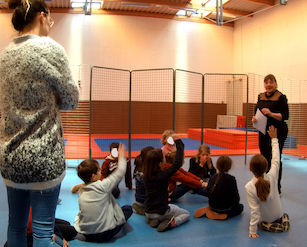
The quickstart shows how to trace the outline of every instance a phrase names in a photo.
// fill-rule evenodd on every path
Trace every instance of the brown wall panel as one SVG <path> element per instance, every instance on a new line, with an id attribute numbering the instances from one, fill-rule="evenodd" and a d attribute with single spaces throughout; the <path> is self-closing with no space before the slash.
<path id="1" fill-rule="evenodd" d="M 132 122 L 132 133 L 135 134 L 149 133 L 154 134 L 158 134 L 162 133 L 166 129 L 172 129 L 173 115 L 172 103 L 168 102 L 132 102 L 132 112 L 131 116 Z"/>
<path id="2" fill-rule="evenodd" d="M 175 118 L 176 122 L 175 127 L 176 132 L 181 133 L 186 133 L 188 128 L 200 128 L 201 126 L 201 104 L 199 103 L 176 103 L 176 113 Z"/>
<path id="3" fill-rule="evenodd" d="M 176 103 L 176 128 L 175 128 L 178 133 L 186 133 L 189 128 L 201 128 L 201 103 Z M 227 111 L 227 107 L 226 104 L 205 103 L 204 108 L 204 128 L 216 128 L 217 119 L 217 115 L 225 115 Z"/>
<path id="4" fill-rule="evenodd" d="M 73 110 L 67 111 L 61 111 L 62 124 L 63 126 L 64 134 L 88 134 L 89 132 L 89 102 L 87 101 L 79 101 L 77 108 Z"/>
<path id="5" fill-rule="evenodd" d="M 153 133 L 160 134 L 166 129 L 172 129 L 173 106 L 171 102 L 132 102 L 132 133 L 136 134 Z M 92 101 L 92 134 L 121 134 L 128 133 L 129 129 L 129 102 L 125 102 L 109 101 L 105 102 L 101 101 Z M 79 102 L 77 109 L 70 111 L 62 111 L 61 113 L 64 131 L 67 134 L 89 134 L 89 101 Z M 176 103 L 176 123 L 175 128 L 178 133 L 186 133 L 189 128 L 201 128 L 201 103 Z M 307 128 L 303 127 L 307 125 L 307 104 L 289 104 L 290 113 L 290 117 L 288 121 L 289 131 L 289 135 L 297 138 L 297 144 L 307 145 Z M 225 115 L 227 111 L 227 104 L 221 104 L 205 103 L 205 109 L 204 128 L 216 128 L 217 115 Z M 252 127 L 251 119 L 254 113 L 255 104 L 248 104 L 248 128 Z M 243 115 L 246 115 L 246 103 L 243 104 Z"/>
<path id="6" fill-rule="evenodd" d="M 93 101 L 92 104 L 91 120 L 92 122 L 92 134 L 124 134 L 129 132 L 129 102 L 105 101 Z"/>

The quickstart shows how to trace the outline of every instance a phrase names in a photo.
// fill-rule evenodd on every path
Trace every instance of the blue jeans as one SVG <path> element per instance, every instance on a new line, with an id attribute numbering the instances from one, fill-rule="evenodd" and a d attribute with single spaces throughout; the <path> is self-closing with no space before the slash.
<path id="1" fill-rule="evenodd" d="M 33 241 L 33 247 L 47 247 L 60 246 L 53 242 L 52 239 L 54 229 L 55 213 L 58 198 L 60 189 L 60 184 L 55 187 L 50 189 L 40 191 L 38 190 L 24 190 L 7 187 L 7 194 L 9 210 L 9 221 L 7 237 L 9 247 L 27 247 L 27 236 L 26 232 L 28 223 L 30 206 L 32 206 L 32 219 Z"/>

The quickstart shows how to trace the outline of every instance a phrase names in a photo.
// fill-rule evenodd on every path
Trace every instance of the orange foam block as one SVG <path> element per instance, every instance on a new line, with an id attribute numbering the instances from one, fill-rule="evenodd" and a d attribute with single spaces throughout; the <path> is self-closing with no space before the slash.
<path id="1" fill-rule="evenodd" d="M 246 133 L 247 135 L 247 149 L 258 149 L 258 133 L 256 132 L 246 131 L 234 129 L 204 129 L 204 143 L 230 149 L 244 149 L 246 141 Z M 188 137 L 192 139 L 199 140 L 201 139 L 201 129 L 188 129 Z"/>

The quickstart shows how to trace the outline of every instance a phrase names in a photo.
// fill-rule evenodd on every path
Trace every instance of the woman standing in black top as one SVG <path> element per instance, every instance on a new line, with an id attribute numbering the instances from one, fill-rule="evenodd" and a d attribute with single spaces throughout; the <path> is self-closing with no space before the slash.
<path id="1" fill-rule="evenodd" d="M 259 109 L 267 118 L 267 124 L 266 131 L 272 124 L 277 130 L 277 137 L 279 142 L 280 156 L 287 136 L 288 132 L 288 128 L 285 120 L 288 120 L 289 116 L 289 109 L 286 96 L 277 90 L 277 82 L 275 76 L 269 73 L 264 79 L 264 86 L 266 91 L 258 95 L 258 101 L 255 110 Z M 271 164 L 272 154 L 271 139 L 267 132 L 265 135 L 259 132 L 259 146 L 261 154 L 267 159 L 268 163 L 268 171 L 270 170 Z M 278 182 L 278 188 L 280 194 L 281 192 L 281 184 L 280 184 L 282 172 L 282 162 L 280 162 L 280 166 Z M 258 120 L 253 115 L 252 122 L 254 123 Z"/>

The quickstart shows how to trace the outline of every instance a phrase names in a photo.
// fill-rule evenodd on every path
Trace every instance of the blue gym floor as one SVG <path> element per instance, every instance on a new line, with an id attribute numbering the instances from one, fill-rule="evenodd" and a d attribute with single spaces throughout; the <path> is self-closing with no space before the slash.
<path id="1" fill-rule="evenodd" d="M 134 138 L 131 142 L 131 151 L 139 151 L 144 147 L 148 146 L 152 146 L 155 148 L 160 148 L 162 147 L 161 140 L 158 138 L 138 138 L 140 139 Z M 130 140 L 123 138 L 105 139 L 99 138 L 94 138 L 95 141 L 101 150 L 102 151 L 109 151 L 109 147 L 112 142 L 116 142 L 121 143 L 128 147 L 128 141 Z M 198 150 L 198 149 L 200 145 L 200 141 L 188 138 L 182 138 L 183 143 L 184 142 L 185 146 L 185 150 Z M 226 149 L 224 148 L 209 144 L 210 148 L 213 149 Z"/>
<path id="2" fill-rule="evenodd" d="M 69 242 L 70 247 L 103 246 L 166 246 L 170 247 L 174 246 L 208 246 L 212 247 L 217 246 L 239 246 L 262 247 L 293 246 L 302 247 L 307 246 L 306 222 L 307 220 L 307 191 L 306 186 L 307 164 L 307 160 L 300 160 L 296 157 L 283 155 L 283 163 L 282 196 L 281 198 L 283 210 L 289 214 L 291 226 L 290 232 L 286 233 L 271 233 L 259 231 L 260 239 L 248 239 L 249 211 L 244 188 L 245 183 L 253 176 L 249 171 L 248 166 L 244 166 L 244 156 L 232 156 L 233 161 L 233 167 L 230 173 L 236 177 L 241 198 L 241 201 L 244 205 L 244 211 L 242 215 L 225 221 L 215 221 L 204 218 L 197 219 L 193 218 L 193 212 L 200 207 L 207 206 L 208 202 L 206 198 L 196 195 L 188 193 L 178 201 L 178 205 L 188 210 L 191 214 L 190 221 L 183 225 L 168 232 L 160 233 L 145 223 L 145 217 L 135 214 L 132 215 L 125 227 L 120 233 L 118 237 L 111 242 L 101 244 L 87 243 L 76 240 Z M 73 223 L 74 218 L 78 211 L 78 198 L 77 194 L 71 194 L 70 190 L 72 186 L 81 182 L 76 173 L 75 168 L 68 168 L 66 176 L 62 184 L 60 198 L 62 199 L 61 204 L 57 207 L 56 217 L 64 219 Z M 1 178 L 0 180 L 0 246 L 2 247 L 6 240 L 6 235 L 8 214 L 6 192 Z M 120 187 L 122 192 L 118 201 L 120 205 L 131 204 L 134 202 L 134 191 L 130 191 L 125 188 L 122 180 Z M 68 167 L 74 167 L 82 160 L 67 160 Z M 189 159 L 185 160 L 184 168 L 188 168 Z M 214 165 L 217 158 L 218 157 L 213 157 Z"/>

